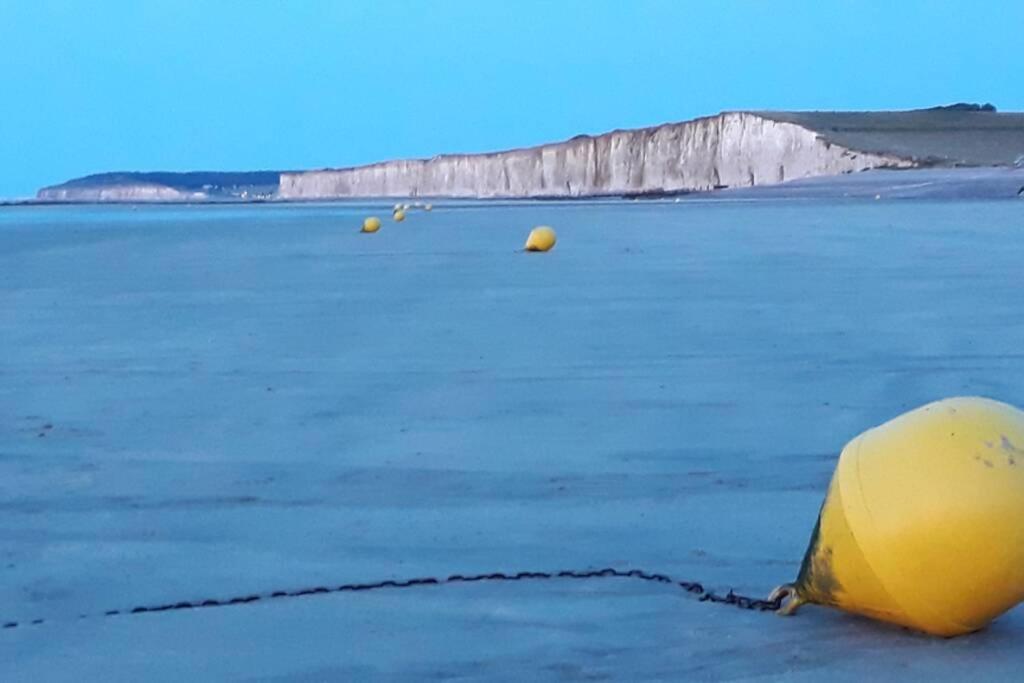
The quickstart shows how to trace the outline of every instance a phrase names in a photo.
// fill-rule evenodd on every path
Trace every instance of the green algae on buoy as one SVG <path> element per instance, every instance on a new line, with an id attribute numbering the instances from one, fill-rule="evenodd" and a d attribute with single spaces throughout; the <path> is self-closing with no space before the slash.
<path id="1" fill-rule="evenodd" d="M 537 226 L 530 232 L 524 248 L 526 251 L 541 252 L 547 252 L 555 246 L 556 240 L 556 235 L 554 230 L 548 226 Z"/>
<path id="2" fill-rule="evenodd" d="M 381 220 L 375 216 L 371 216 L 364 219 L 361 232 L 368 233 L 375 233 L 381 228 Z"/>
<path id="3" fill-rule="evenodd" d="M 405 209 L 397 209 L 393 214 L 393 220 L 397 222 L 402 222 L 405 218 Z"/>

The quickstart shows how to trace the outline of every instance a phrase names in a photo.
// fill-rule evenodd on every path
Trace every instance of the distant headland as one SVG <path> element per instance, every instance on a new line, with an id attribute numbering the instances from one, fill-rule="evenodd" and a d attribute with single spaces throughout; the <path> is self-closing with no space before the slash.
<path id="1" fill-rule="evenodd" d="M 731 111 L 683 122 L 576 137 L 560 142 L 491 153 L 438 155 L 432 158 L 388 161 L 357 167 L 303 171 L 102 173 L 39 189 L 36 202 L 248 202 L 413 197 L 462 198 L 577 198 L 607 196 L 652 196 L 777 184 L 796 179 L 843 174 L 875 169 L 1005 166 L 1024 165 L 1024 113 L 999 113 L 992 104 L 961 104 L 906 111 L 852 112 Z"/>
<path id="2" fill-rule="evenodd" d="M 47 201 L 74 201 L 93 202 L 116 201 L 134 202 L 147 201 L 204 201 L 229 200 L 254 201 L 270 199 L 277 195 L 281 171 L 231 172 L 120 172 L 100 173 L 70 180 L 61 184 L 40 189 L 36 199 Z"/>

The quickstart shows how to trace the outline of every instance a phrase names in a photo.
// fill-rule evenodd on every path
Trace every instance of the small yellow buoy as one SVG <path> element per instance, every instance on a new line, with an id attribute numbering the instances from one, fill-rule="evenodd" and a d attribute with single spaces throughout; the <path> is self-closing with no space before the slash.
<path id="1" fill-rule="evenodd" d="M 375 233 L 381 228 L 381 222 L 379 218 L 375 216 L 371 216 L 364 219 L 361 232 L 368 233 Z"/>
<path id="2" fill-rule="evenodd" d="M 399 222 L 403 221 L 405 217 L 405 211 L 402 209 L 398 209 L 393 213 L 393 217 L 394 221 Z"/>
<path id="3" fill-rule="evenodd" d="M 787 598 L 779 612 L 790 615 L 804 602 L 825 605 L 945 637 L 976 631 L 1024 599 L 1024 412 L 1006 404 L 983 398 L 953 398 L 926 405 L 861 434 L 843 449 L 796 582 L 779 587 L 773 595 Z"/>
<path id="4" fill-rule="evenodd" d="M 546 252 L 555 246 L 556 240 L 556 235 L 553 229 L 547 226 L 537 226 L 530 232 L 525 245 L 525 251 L 531 251 Z"/>

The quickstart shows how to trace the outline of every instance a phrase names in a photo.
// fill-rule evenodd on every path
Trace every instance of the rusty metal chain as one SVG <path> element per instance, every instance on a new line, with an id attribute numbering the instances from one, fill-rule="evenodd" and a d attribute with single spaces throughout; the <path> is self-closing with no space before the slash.
<path id="1" fill-rule="evenodd" d="M 780 596 L 773 600 L 758 599 L 738 594 L 731 590 L 723 596 L 705 588 L 701 583 L 676 580 L 664 574 L 647 572 L 639 569 L 624 570 L 605 568 L 595 570 L 523 571 L 513 573 L 497 572 L 481 574 L 455 574 L 445 577 L 426 577 L 403 580 L 386 580 L 364 583 L 348 583 L 335 586 L 322 586 L 293 590 L 281 590 L 222 599 L 212 599 L 185 601 L 123 609 L 113 609 L 92 616 L 104 617 L 242 605 L 263 601 L 327 594 L 475 582 L 574 579 L 627 578 L 677 586 L 700 601 L 735 606 L 742 609 L 764 612 L 778 610 L 785 596 Z M 46 623 L 43 618 L 30 621 L 8 621 L 0 624 L 0 629 L 10 629 Z M 87 619 L 90 615 L 82 614 L 78 619 Z"/>

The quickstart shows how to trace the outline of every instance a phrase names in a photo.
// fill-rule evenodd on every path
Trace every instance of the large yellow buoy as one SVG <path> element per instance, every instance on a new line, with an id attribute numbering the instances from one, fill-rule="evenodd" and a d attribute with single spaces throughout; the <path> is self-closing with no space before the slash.
<path id="1" fill-rule="evenodd" d="M 977 630 L 1024 599 L 1024 412 L 1009 405 L 984 398 L 951 398 L 918 408 L 858 436 L 843 449 L 796 582 L 779 587 L 773 595 L 786 597 L 780 612 L 791 615 L 804 602 L 825 605 L 941 636 L 953 636 Z"/>
<path id="2" fill-rule="evenodd" d="M 547 226 L 537 226 L 529 234 L 525 246 L 526 251 L 546 252 L 555 246 L 556 240 L 556 235 L 553 229 Z"/>
<path id="3" fill-rule="evenodd" d="M 372 216 L 364 219 L 361 232 L 368 233 L 375 233 L 381 228 L 381 221 L 377 216 Z"/>
<path id="4" fill-rule="evenodd" d="M 405 218 L 405 210 L 400 209 L 393 212 L 393 220 L 397 222 L 402 222 Z"/>

